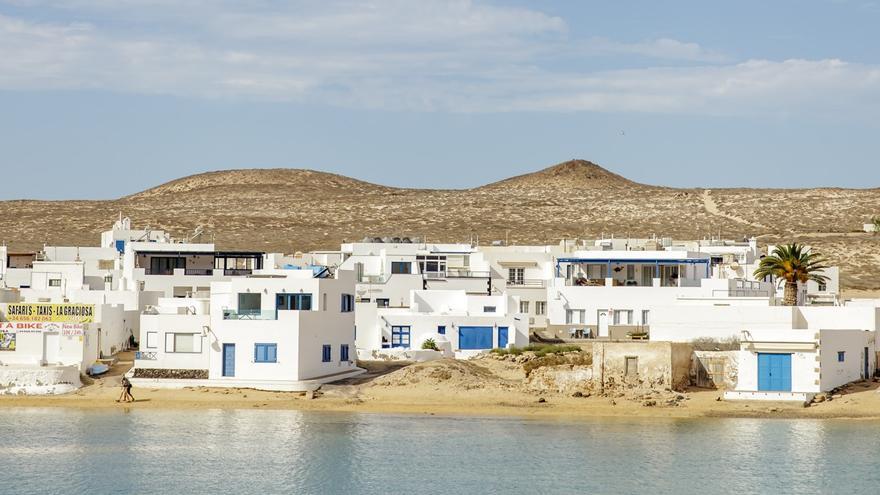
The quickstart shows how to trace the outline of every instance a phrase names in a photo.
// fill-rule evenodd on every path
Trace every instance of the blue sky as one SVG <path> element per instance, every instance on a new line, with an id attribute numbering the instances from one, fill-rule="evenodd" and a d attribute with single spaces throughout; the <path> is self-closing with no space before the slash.
<path id="1" fill-rule="evenodd" d="M 122 196 L 189 174 L 227 168 L 288 167 L 324 170 L 393 186 L 464 188 L 532 171 L 572 158 L 584 158 L 639 182 L 680 187 L 880 187 L 880 123 L 880 2 L 839 0 L 627 2 L 376 0 L 365 2 L 110 0 L 0 0 L 0 170 L 4 179 L 0 199 L 102 199 Z"/>

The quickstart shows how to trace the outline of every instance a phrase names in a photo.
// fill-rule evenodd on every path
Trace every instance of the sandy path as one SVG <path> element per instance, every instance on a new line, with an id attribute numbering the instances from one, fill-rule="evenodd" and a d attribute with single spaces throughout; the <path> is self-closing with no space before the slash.
<path id="1" fill-rule="evenodd" d="M 711 196 L 711 189 L 705 189 L 702 194 L 703 205 L 707 212 L 713 215 L 722 217 L 740 223 L 764 230 L 773 230 L 772 228 L 762 224 L 749 221 L 740 217 L 723 212 L 718 208 L 717 204 Z"/>

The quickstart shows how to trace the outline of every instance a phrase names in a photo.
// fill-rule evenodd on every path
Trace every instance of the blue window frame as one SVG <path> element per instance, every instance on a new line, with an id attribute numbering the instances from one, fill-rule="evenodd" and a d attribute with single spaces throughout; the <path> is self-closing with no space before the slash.
<path id="1" fill-rule="evenodd" d="M 341 312 L 350 312 L 354 310 L 354 296 L 350 294 L 341 294 Z"/>
<path id="2" fill-rule="evenodd" d="M 342 344 L 340 347 L 340 360 L 341 362 L 345 362 L 349 361 L 349 345 L 347 344 Z"/>
<path id="3" fill-rule="evenodd" d="M 837 358 L 838 362 L 845 362 L 845 351 L 838 351 L 837 354 Z"/>
<path id="4" fill-rule="evenodd" d="M 322 362 L 331 362 L 332 346 L 330 345 L 323 345 L 322 350 Z"/>
<path id="5" fill-rule="evenodd" d="M 437 331 L 438 334 L 445 335 L 446 333 L 446 326 L 438 326 Z"/>
<path id="6" fill-rule="evenodd" d="M 403 347 L 407 348 L 410 347 L 410 326 L 392 326 L 392 334 L 391 347 Z"/>
<path id="7" fill-rule="evenodd" d="M 277 344 L 273 343 L 256 343 L 254 347 L 254 363 L 277 363 Z"/>
<path id="8" fill-rule="evenodd" d="M 312 293 L 299 293 L 297 294 L 276 294 L 276 310 L 312 310 Z"/>

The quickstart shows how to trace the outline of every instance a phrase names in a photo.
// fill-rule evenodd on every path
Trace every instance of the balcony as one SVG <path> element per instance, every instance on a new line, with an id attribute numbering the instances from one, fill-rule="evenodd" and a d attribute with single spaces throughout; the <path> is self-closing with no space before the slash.
<path id="1" fill-rule="evenodd" d="M 240 312 L 233 310 L 223 310 L 223 320 L 278 320 L 278 314 L 277 310 L 245 310 Z"/>
<path id="2" fill-rule="evenodd" d="M 473 271 L 465 269 L 449 269 L 444 272 L 424 272 L 422 274 L 425 279 L 435 279 L 458 278 L 490 278 L 490 271 Z"/>

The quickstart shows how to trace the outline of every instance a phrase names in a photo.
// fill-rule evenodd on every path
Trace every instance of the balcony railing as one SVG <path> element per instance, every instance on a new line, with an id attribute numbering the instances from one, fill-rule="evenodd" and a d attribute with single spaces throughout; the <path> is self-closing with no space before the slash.
<path id="1" fill-rule="evenodd" d="M 245 310 L 240 312 L 233 310 L 223 310 L 223 320 L 278 320 L 278 314 L 277 310 Z"/>
<path id="2" fill-rule="evenodd" d="M 228 268 L 224 270 L 224 276 L 247 276 L 252 274 L 253 270 L 251 269 L 230 269 Z"/>
<path id="3" fill-rule="evenodd" d="M 541 288 L 545 287 L 545 281 L 541 279 L 516 279 L 507 281 L 507 286 L 513 288 Z"/>
<path id="4" fill-rule="evenodd" d="M 490 271 L 473 271 L 465 269 L 449 269 L 444 272 L 425 272 L 422 274 L 424 278 L 429 279 L 461 278 L 490 278 Z"/>
<path id="5" fill-rule="evenodd" d="M 205 276 L 209 276 L 213 274 L 213 269 L 195 268 L 186 268 L 185 271 L 185 275 Z"/>
<path id="6" fill-rule="evenodd" d="M 157 360 L 157 352 L 153 352 L 137 351 L 135 355 L 135 359 L 138 360 Z"/>

